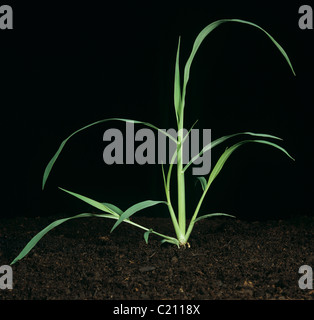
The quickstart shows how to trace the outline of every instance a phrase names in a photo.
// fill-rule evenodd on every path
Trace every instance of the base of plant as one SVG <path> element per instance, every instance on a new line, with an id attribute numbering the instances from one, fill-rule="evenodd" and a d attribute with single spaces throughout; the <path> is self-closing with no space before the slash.
<path id="1" fill-rule="evenodd" d="M 180 243 L 180 248 L 186 249 L 187 248 L 191 248 L 191 246 L 189 242 L 185 242 L 187 243 Z"/>

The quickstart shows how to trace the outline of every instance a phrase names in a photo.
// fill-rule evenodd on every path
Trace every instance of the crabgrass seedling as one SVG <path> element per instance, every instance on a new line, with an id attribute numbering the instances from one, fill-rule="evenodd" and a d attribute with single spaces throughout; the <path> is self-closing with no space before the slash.
<path id="1" fill-rule="evenodd" d="M 223 19 L 214 22 L 205 27 L 199 34 L 196 39 L 193 46 L 192 51 L 185 65 L 182 84 L 181 82 L 179 62 L 180 52 L 180 37 L 179 39 L 176 57 L 174 83 L 174 103 L 178 135 L 176 139 L 157 127 L 149 123 L 133 120 L 118 118 L 103 119 L 85 126 L 73 133 L 61 143 L 59 148 L 46 167 L 43 177 L 42 188 L 44 189 L 46 182 L 54 164 L 68 140 L 74 135 L 92 126 L 109 121 L 121 121 L 142 124 L 159 131 L 167 136 L 175 142 L 177 147 L 166 172 L 162 164 L 162 174 L 164 185 L 166 201 L 146 200 L 133 205 L 125 211 L 110 203 L 102 203 L 79 194 L 63 189 L 59 188 L 69 194 L 85 202 L 103 212 L 98 214 L 88 213 L 83 213 L 70 217 L 58 220 L 52 223 L 33 237 L 21 252 L 11 263 L 11 265 L 22 259 L 37 243 L 47 232 L 61 224 L 71 219 L 91 217 L 105 218 L 115 220 L 115 222 L 111 230 L 114 231 L 122 222 L 127 223 L 144 230 L 144 238 L 147 244 L 150 236 L 148 235 L 153 234 L 162 238 L 162 242 L 167 242 L 175 245 L 179 247 L 189 245 L 188 241 L 195 223 L 203 219 L 212 217 L 221 216 L 235 217 L 225 213 L 211 213 L 198 216 L 203 201 L 211 185 L 220 172 L 226 162 L 233 152 L 243 145 L 249 143 L 257 143 L 269 145 L 280 150 L 293 160 L 286 150 L 277 144 L 267 140 L 271 139 L 282 140 L 279 138 L 268 134 L 245 132 L 224 136 L 208 144 L 202 149 L 200 153 L 193 157 L 190 162 L 184 165 L 183 160 L 183 144 L 189 133 L 183 135 L 185 101 L 191 66 L 194 58 L 202 42 L 212 31 L 223 23 L 232 22 L 240 23 L 252 26 L 262 31 L 274 44 L 283 56 L 294 74 L 295 75 L 292 65 L 285 51 L 272 36 L 259 26 L 253 23 L 247 21 L 236 19 Z M 211 171 L 208 177 L 198 177 L 203 192 L 193 214 L 189 224 L 186 224 L 186 207 L 185 174 L 190 165 L 204 153 L 210 150 L 229 139 L 241 135 L 251 136 L 251 139 L 243 140 L 231 146 L 224 151 Z M 159 204 L 166 205 L 169 210 L 170 217 L 172 221 L 176 237 L 172 237 L 167 235 L 162 234 L 150 228 L 145 227 L 130 220 L 132 215 L 139 211 Z M 172 171 L 176 157 L 177 172 L 177 194 L 178 208 L 176 213 L 172 205 L 170 193 L 170 186 Z"/>

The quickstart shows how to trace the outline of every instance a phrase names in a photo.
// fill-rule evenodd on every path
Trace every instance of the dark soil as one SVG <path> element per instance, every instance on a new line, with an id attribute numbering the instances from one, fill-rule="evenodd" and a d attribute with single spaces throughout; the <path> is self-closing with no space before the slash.
<path id="1" fill-rule="evenodd" d="M 11 299 L 15 300 L 28 299 L 57 299 L 138 300 L 177 299 L 181 300 L 224 299 L 281 299 L 298 299 L 313 300 L 314 290 L 299 288 L 298 281 L 301 276 L 298 272 L 300 266 L 306 264 L 314 267 L 313 239 L 314 231 L 314 218 L 306 216 L 277 221 L 251 222 L 225 218 L 208 219 L 198 223 L 195 227 L 190 240 L 191 248 L 181 249 L 169 244 L 160 245 L 160 237 L 150 236 L 148 245 L 144 242 L 142 230 L 122 223 L 111 235 L 112 220 L 87 218 L 68 221 L 47 234 L 25 258 L 13 265 L 13 290 L 0 290 L 0 299 Z M 0 219 L 0 265 L 9 264 L 34 235 L 58 217 L 22 218 Z M 133 220 L 157 231 L 171 235 L 173 233 L 170 219 L 141 217 Z"/>

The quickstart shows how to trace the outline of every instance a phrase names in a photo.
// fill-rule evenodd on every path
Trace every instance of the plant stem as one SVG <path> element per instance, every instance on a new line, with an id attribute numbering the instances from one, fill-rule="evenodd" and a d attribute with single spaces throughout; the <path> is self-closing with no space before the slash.
<path id="1" fill-rule="evenodd" d="M 143 230 L 148 231 L 149 231 L 149 229 L 134 222 L 128 219 L 126 219 L 122 222 L 125 222 L 137 227 Z M 157 232 L 153 230 L 151 232 L 154 234 L 166 239 L 170 240 L 174 240 L 175 238 L 168 236 L 165 235 Z M 116 219 L 114 216 L 113 219 Z"/>
<path id="2" fill-rule="evenodd" d="M 185 237 L 184 234 L 182 234 L 173 208 L 171 203 L 170 190 L 170 182 L 171 174 L 173 166 L 174 161 L 177 156 L 177 151 L 172 157 L 167 176 L 167 180 L 164 175 L 164 170 L 163 172 L 165 188 L 166 198 L 167 196 L 168 207 L 173 224 L 176 234 L 178 240 L 180 241 L 184 241 Z"/>
<path id="3" fill-rule="evenodd" d="M 186 214 L 185 191 L 185 178 L 183 170 L 183 145 L 180 144 L 183 143 L 183 113 L 182 113 L 180 118 L 180 122 L 178 128 L 178 136 L 177 159 L 177 173 L 178 195 L 178 221 L 182 236 L 183 235 L 185 235 L 186 229 Z"/>

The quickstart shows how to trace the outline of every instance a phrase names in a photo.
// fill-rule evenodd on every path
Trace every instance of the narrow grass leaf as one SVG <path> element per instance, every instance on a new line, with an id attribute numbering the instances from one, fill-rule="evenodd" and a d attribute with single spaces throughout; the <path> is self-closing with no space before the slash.
<path id="1" fill-rule="evenodd" d="M 265 144 L 269 145 L 278 149 L 285 153 L 288 157 L 294 160 L 285 149 L 274 143 L 270 142 L 266 140 L 243 140 L 226 149 L 222 155 L 221 155 L 209 176 L 206 187 L 199 201 L 195 211 L 191 219 L 190 225 L 187 232 L 187 238 L 188 238 L 191 232 L 199 211 L 203 201 L 210 186 L 219 173 L 223 167 L 225 163 L 230 156 L 236 149 L 245 144 L 251 142 Z"/>
<path id="2" fill-rule="evenodd" d="M 74 216 L 57 220 L 48 225 L 48 226 L 38 233 L 33 237 L 19 254 L 11 263 L 10 265 L 14 264 L 18 261 L 24 258 L 33 248 L 42 238 L 44 236 L 50 231 L 61 224 L 69 220 L 73 219 L 91 217 L 99 217 L 113 219 L 117 219 L 117 218 L 110 214 L 97 214 L 87 213 L 83 213 Z"/>
<path id="3" fill-rule="evenodd" d="M 180 247 L 180 244 L 178 240 L 174 238 L 172 239 L 165 239 L 161 240 L 161 244 L 168 242 L 167 243 L 178 245 L 176 246 L 179 247 Z"/>
<path id="4" fill-rule="evenodd" d="M 73 196 L 96 208 L 105 212 L 110 213 L 117 216 L 120 216 L 119 212 L 121 212 L 121 210 L 120 209 L 110 204 L 108 206 L 104 204 L 94 200 L 82 195 L 75 193 L 59 187 L 59 189 L 60 189 L 65 192 L 68 193 Z M 114 208 L 117 208 L 118 210 L 118 212 L 115 211 Z"/>
<path id="5" fill-rule="evenodd" d="M 149 236 L 153 231 L 153 229 L 150 229 L 144 233 L 144 239 L 146 243 L 147 244 L 148 244 L 148 240 Z"/>
<path id="6" fill-rule="evenodd" d="M 167 184 L 165 176 L 164 167 L 163 162 L 161 165 L 162 169 L 162 173 L 164 185 L 164 189 L 165 189 L 166 196 L 168 195 Z"/>
<path id="7" fill-rule="evenodd" d="M 197 177 L 197 179 L 200 183 L 204 192 L 205 188 L 206 189 L 207 182 L 205 178 L 203 177 Z"/>
<path id="8" fill-rule="evenodd" d="M 281 53 L 287 62 L 295 76 L 295 73 L 289 58 L 286 52 L 276 40 L 267 32 L 259 26 L 251 22 L 243 20 L 237 19 L 222 19 L 214 22 L 205 27 L 199 34 L 196 39 L 193 46 L 192 51 L 186 63 L 184 71 L 184 78 L 182 92 L 182 108 L 184 108 L 184 104 L 186 92 L 186 87 L 189 79 L 190 71 L 191 66 L 194 58 L 201 44 L 208 34 L 212 32 L 216 28 L 222 24 L 228 22 L 235 22 L 249 25 L 257 28 L 265 33 L 275 45 Z"/>
<path id="9" fill-rule="evenodd" d="M 188 162 L 183 169 L 183 173 L 184 172 L 189 168 L 189 166 L 193 163 L 201 156 L 206 152 L 210 150 L 216 146 L 220 144 L 228 139 L 232 138 L 236 136 L 243 135 L 249 135 L 257 137 L 270 138 L 275 139 L 282 140 L 282 139 L 276 136 L 267 134 L 260 133 L 244 132 L 240 132 L 242 133 L 238 133 L 224 136 L 217 139 L 213 141 L 206 145 L 203 149 Z"/>
<path id="10" fill-rule="evenodd" d="M 64 140 L 63 140 L 54 156 L 51 159 L 45 169 L 43 176 L 42 185 L 42 189 L 44 189 L 46 182 L 55 163 L 68 140 L 76 134 L 92 126 L 100 124 L 109 121 L 121 121 L 129 123 L 135 123 L 145 125 L 159 131 L 164 134 L 170 139 L 177 143 L 176 139 L 175 139 L 169 134 L 165 131 L 160 129 L 153 125 L 149 123 L 140 121 L 127 119 L 117 118 L 107 118 L 109 119 L 105 119 L 94 122 L 81 128 L 74 132 L 70 135 Z"/>
<path id="11" fill-rule="evenodd" d="M 111 230 L 111 232 L 122 222 L 130 217 L 135 213 L 139 211 L 155 205 L 163 203 L 168 205 L 168 203 L 164 201 L 159 201 L 148 200 L 137 203 L 129 208 L 122 214 L 118 220 L 114 225 Z"/>
<path id="12" fill-rule="evenodd" d="M 247 143 L 253 142 L 256 143 L 266 144 L 276 148 L 280 150 L 285 153 L 288 157 L 294 160 L 286 150 L 280 146 L 274 143 L 270 142 L 266 140 L 245 140 L 240 142 L 225 150 L 225 151 L 221 156 L 217 162 L 209 177 L 208 181 L 207 186 L 209 186 L 217 176 L 221 170 L 223 166 L 232 153 L 239 147 Z"/>
<path id="13" fill-rule="evenodd" d="M 177 52 L 176 58 L 175 71 L 174 90 L 174 102 L 177 120 L 177 124 L 179 122 L 180 118 L 179 119 L 180 115 L 181 98 L 181 94 L 180 75 L 179 61 L 180 47 L 180 36 L 179 38 Z"/>
<path id="14" fill-rule="evenodd" d="M 114 205 L 110 203 L 102 202 L 104 203 L 100 203 L 102 204 L 108 208 L 113 212 L 118 214 L 119 216 L 123 214 L 123 211 L 121 209 Z"/>
<path id="15" fill-rule="evenodd" d="M 199 221 L 203 219 L 210 218 L 218 216 L 225 216 L 229 217 L 236 218 L 235 216 L 229 214 L 221 213 L 211 213 L 213 214 L 209 214 L 203 215 L 195 219 L 194 222 L 195 224 L 198 220 Z"/>

